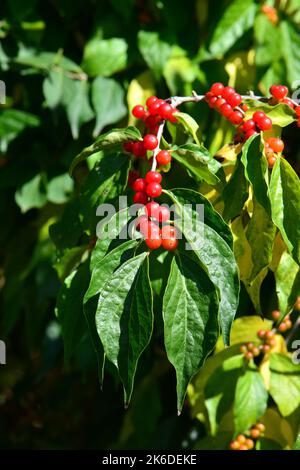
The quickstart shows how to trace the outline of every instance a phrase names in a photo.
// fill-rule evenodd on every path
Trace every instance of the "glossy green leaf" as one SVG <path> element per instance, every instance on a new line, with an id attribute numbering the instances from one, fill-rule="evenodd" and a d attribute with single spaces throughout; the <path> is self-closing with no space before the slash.
<path id="1" fill-rule="evenodd" d="M 236 385 L 239 378 L 242 373 L 244 364 L 243 356 L 241 354 L 225 359 L 221 365 L 215 369 L 208 379 L 204 390 L 205 402 L 205 406 L 208 414 L 211 434 L 214 435 L 217 433 L 219 424 L 224 416 L 231 408 L 233 403 Z"/>
<path id="2" fill-rule="evenodd" d="M 197 122 L 195 121 L 193 117 L 186 113 L 181 112 L 177 112 L 173 115 L 175 115 L 178 121 L 183 127 L 187 133 L 191 135 L 196 143 L 200 146 L 201 145 L 199 133 L 200 133 L 199 126 Z"/>
<path id="3" fill-rule="evenodd" d="M 96 213 L 97 207 L 101 204 L 111 202 L 118 196 L 124 192 L 127 184 L 129 164 L 129 160 L 126 155 L 120 154 L 108 155 L 100 161 L 99 165 L 94 168 L 87 177 L 81 189 L 80 206 L 81 220 L 83 227 L 88 228 L 93 234 L 96 229 Z"/>
<path id="4" fill-rule="evenodd" d="M 138 46 L 141 53 L 145 61 L 154 74 L 157 79 L 160 79 L 164 69 L 166 63 L 171 54 L 172 49 L 170 45 L 164 41 L 159 38 L 159 34 L 156 32 L 143 31 L 139 31 L 138 36 Z"/>
<path id="5" fill-rule="evenodd" d="M 142 140 L 141 135 L 138 129 L 133 126 L 130 126 L 124 129 L 113 129 L 100 136 L 91 146 L 87 147 L 79 154 L 75 158 L 72 163 L 70 167 L 70 174 L 73 174 L 74 169 L 77 165 L 85 160 L 91 155 L 102 150 L 111 150 L 118 149 L 124 143 L 135 140 Z"/>
<path id="6" fill-rule="evenodd" d="M 290 357 L 273 353 L 270 357 L 270 370 L 271 374 L 270 379 L 270 393 L 278 407 L 282 416 L 287 416 L 293 413 L 300 405 L 300 364 L 293 364 L 293 363 Z"/>
<path id="7" fill-rule="evenodd" d="M 23 213 L 24 213 L 33 208 L 40 208 L 44 206 L 47 200 L 47 196 L 46 192 L 45 183 L 42 174 L 37 174 L 34 178 L 23 185 L 15 194 L 15 200 L 18 205 Z"/>
<path id="8" fill-rule="evenodd" d="M 80 66 L 68 58 L 63 56 L 60 51 L 56 53 L 50 52 L 33 53 L 33 50 L 23 50 L 14 61 L 15 63 L 35 69 L 40 69 L 45 71 L 49 71 L 53 68 L 57 68 L 62 69 L 66 71 L 78 73 L 82 72 Z"/>
<path id="9" fill-rule="evenodd" d="M 246 432 L 251 426 L 255 424 L 264 413 L 267 407 L 268 397 L 268 393 L 265 387 L 263 379 L 258 370 L 252 369 L 248 369 L 238 380 L 237 382 L 234 400 L 234 415 L 235 429 L 236 433 Z"/>
<path id="10" fill-rule="evenodd" d="M 220 234 L 215 224 L 216 220 L 221 221 L 220 216 L 216 217 L 213 226 L 210 226 L 209 214 L 204 213 L 204 224 L 200 219 L 195 209 L 195 204 L 203 205 L 203 196 L 198 195 L 196 192 L 186 189 L 176 189 L 167 192 L 176 205 L 180 217 L 175 223 L 183 233 L 190 245 L 190 249 L 194 251 L 200 262 L 217 288 L 220 301 L 219 310 L 219 319 L 225 344 L 229 344 L 230 328 L 237 308 L 239 295 L 239 282 L 237 266 L 232 250 Z M 226 226 L 225 222 L 222 223 Z"/>
<path id="11" fill-rule="evenodd" d="M 287 71 L 287 76 L 288 80 L 291 85 L 296 81 L 299 81 L 300 71 L 300 43 L 299 28 L 294 24 L 290 21 L 280 21 L 281 42 L 285 45 L 282 48 L 282 53 L 285 63 Z"/>
<path id="12" fill-rule="evenodd" d="M 268 188 L 267 184 L 268 172 L 268 166 L 267 161 L 260 147 L 260 136 L 254 136 L 247 140 L 243 147 L 241 160 L 244 165 L 246 177 L 253 187 L 253 192 L 254 196 L 267 213 L 270 214 L 270 202 L 268 196 Z"/>
<path id="13" fill-rule="evenodd" d="M 126 67 L 127 61 L 127 44 L 125 40 L 121 38 L 113 38 L 105 40 L 97 37 L 92 39 L 85 45 L 83 59 L 82 67 L 89 76 L 94 77 L 98 75 L 107 77 L 113 75 L 113 74 L 122 70 Z"/>
<path id="14" fill-rule="evenodd" d="M 62 100 L 63 94 L 64 82 L 65 76 L 63 70 L 51 70 L 48 76 L 44 79 L 43 86 L 43 91 L 45 99 L 45 103 L 48 108 L 53 109 L 59 105 Z"/>
<path id="15" fill-rule="evenodd" d="M 257 10 L 257 6 L 253 0 L 233 0 L 227 7 L 222 17 L 214 31 L 212 38 L 209 45 L 209 50 L 214 57 L 219 57 L 224 55 L 236 42 L 240 37 L 254 25 L 255 14 Z"/>
<path id="16" fill-rule="evenodd" d="M 275 272 L 276 291 L 278 298 L 279 305 L 279 309 L 283 318 L 292 308 L 295 303 L 300 291 L 300 270 L 299 266 L 287 252 L 284 252 L 281 257 L 279 264 Z"/>
<path id="17" fill-rule="evenodd" d="M 91 120 L 95 116 L 89 102 L 89 85 L 87 81 L 81 80 L 74 80 L 66 76 L 64 80 L 63 99 L 63 105 L 65 106 L 68 119 L 70 125 L 73 138 L 76 139 L 79 137 L 79 132 L 81 125 Z"/>
<path id="18" fill-rule="evenodd" d="M 52 179 L 48 182 L 47 189 L 47 200 L 55 204 L 62 204 L 68 202 L 71 194 L 74 188 L 74 182 L 68 173 L 64 173 L 57 176 Z"/>
<path id="19" fill-rule="evenodd" d="M 37 127 L 40 123 L 40 119 L 36 116 L 30 113 L 14 109 L 6 109 L 4 110 L 0 110 L 0 149 L 2 152 L 6 152 L 8 144 L 12 140 L 17 136 L 27 127 Z"/>
<path id="20" fill-rule="evenodd" d="M 223 217 L 226 222 L 234 218 L 240 214 L 246 201 L 248 197 L 248 183 L 245 177 L 244 166 L 238 158 L 232 175 L 229 181 L 224 188 L 222 196 L 224 203 Z"/>
<path id="21" fill-rule="evenodd" d="M 181 412 L 186 391 L 189 382 L 199 369 L 215 345 L 218 335 L 218 323 L 217 319 L 218 307 L 218 301 L 215 289 L 204 270 L 187 256 L 182 253 L 178 253 L 172 262 L 167 286 L 164 294 L 163 303 L 164 334 L 166 351 L 169 360 L 173 365 L 176 371 L 177 383 L 177 403 L 178 411 Z"/>
<path id="22" fill-rule="evenodd" d="M 300 224 L 296 222 L 300 219 L 300 186 L 298 176 L 288 162 L 284 159 L 280 157 L 276 162 L 272 170 L 269 191 L 271 203 L 272 217 L 274 224 L 278 227 L 285 242 L 294 259 L 300 264 Z"/>
<path id="23" fill-rule="evenodd" d="M 112 79 L 101 77 L 97 77 L 92 84 L 92 101 L 96 114 L 96 122 L 93 135 L 97 137 L 105 126 L 115 123 L 124 117 L 128 113 L 124 103 L 125 99 L 125 94 L 121 85 L 116 81 Z"/>
<path id="24" fill-rule="evenodd" d="M 281 38 L 279 33 L 278 35 L 278 27 L 271 22 L 267 15 L 262 12 L 256 16 L 255 21 L 254 30 L 254 34 L 256 42 L 256 50 L 255 61 L 257 65 L 261 67 L 271 64 L 281 57 Z"/>
<path id="25" fill-rule="evenodd" d="M 253 199 L 253 212 L 247 228 L 246 234 L 251 250 L 251 254 L 253 266 L 251 275 L 249 279 L 250 283 L 260 272 L 260 271 L 269 265 L 272 259 L 273 253 L 273 248 L 276 232 L 276 228 L 267 212 L 257 201 L 255 197 Z"/>
<path id="26" fill-rule="evenodd" d="M 179 147 L 172 147 L 171 151 L 173 158 L 183 165 L 197 180 L 203 180 L 210 184 L 215 184 L 220 180 L 215 174 L 221 166 L 218 161 L 213 159 L 206 148 L 203 145 L 199 146 L 195 144 L 186 144 Z"/>
<path id="27" fill-rule="evenodd" d="M 96 326 L 107 357 L 118 369 L 124 386 L 125 404 L 129 403 L 132 392 L 135 372 L 139 358 L 149 342 L 152 334 L 153 321 L 152 304 L 152 295 L 148 273 L 147 253 L 143 253 L 122 264 L 120 268 L 116 270 L 111 278 L 106 282 L 101 291 L 96 314 Z"/>
<path id="28" fill-rule="evenodd" d="M 66 278 L 58 296 L 56 308 L 56 314 L 60 322 L 62 330 L 62 334 L 64 342 L 64 353 L 65 361 L 68 362 L 76 349 L 85 332 L 85 322 L 82 301 L 89 282 L 89 274 L 88 263 L 82 265 L 76 270 L 74 271 Z"/>

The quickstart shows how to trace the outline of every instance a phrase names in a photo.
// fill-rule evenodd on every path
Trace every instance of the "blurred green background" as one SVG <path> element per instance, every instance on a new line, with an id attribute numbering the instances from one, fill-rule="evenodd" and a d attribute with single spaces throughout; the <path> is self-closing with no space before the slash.
<path id="1" fill-rule="evenodd" d="M 205 435 L 202 425 L 190 418 L 188 402 L 181 418 L 176 417 L 175 375 L 157 341 L 144 356 L 136 381 L 136 388 L 130 409 L 124 412 L 122 391 L 114 370 L 107 366 L 104 390 L 100 390 L 95 372 L 96 363 L 88 335 L 81 341 L 72 360 L 64 366 L 62 337 L 54 312 L 57 294 L 67 266 L 79 245 L 90 241 L 82 238 L 75 197 L 79 185 L 68 176 L 68 168 L 74 156 L 108 126 L 121 127 L 133 122 L 126 111 L 154 92 L 161 97 L 205 92 L 214 81 L 222 81 L 236 87 L 241 94 L 250 90 L 263 95 L 272 83 L 281 83 L 298 88 L 300 77 L 300 0 L 263 2 L 278 9 L 275 17 L 262 12 L 262 2 L 250 0 L 219 1 L 193 0 L 43 0 L 2 0 L 0 7 L 0 79 L 6 84 L 6 102 L 0 106 L 0 284 L 1 325 L 0 338 L 7 343 L 7 366 L 0 365 L 0 448 L 61 449 L 149 448 L 163 449 L 191 447 L 196 439 Z M 189 104 L 185 109 L 199 122 L 205 144 L 213 153 L 232 138 L 233 129 L 204 104 Z M 288 138 L 287 157 L 293 160 L 293 167 L 300 170 L 300 159 L 295 127 L 285 130 Z M 248 298 L 242 296 L 240 311 L 251 310 Z M 68 225 L 59 226 L 61 213 L 67 214 Z M 49 236 L 49 225 L 55 227 Z"/>

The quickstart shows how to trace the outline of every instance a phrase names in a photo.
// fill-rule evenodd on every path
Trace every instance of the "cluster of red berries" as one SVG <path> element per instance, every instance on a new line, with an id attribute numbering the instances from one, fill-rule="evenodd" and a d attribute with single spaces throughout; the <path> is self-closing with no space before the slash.
<path id="1" fill-rule="evenodd" d="M 137 178 L 132 184 L 132 189 L 136 192 L 133 198 L 133 202 L 137 204 L 141 204 L 145 205 L 148 201 L 148 198 L 156 198 L 160 196 L 162 192 L 162 185 L 161 187 L 162 176 L 160 172 L 154 171 L 150 171 L 146 173 L 145 178 Z"/>
<path id="2" fill-rule="evenodd" d="M 237 134 L 235 140 L 237 142 L 244 142 L 252 136 L 252 135 L 257 134 L 261 131 L 266 131 L 272 129 L 272 120 L 262 111 L 255 111 L 251 118 L 243 121 L 243 123 L 237 129 Z"/>
<path id="3" fill-rule="evenodd" d="M 133 141 L 123 144 L 123 147 L 124 151 L 131 153 L 136 157 L 139 158 L 145 158 L 147 154 L 147 150 L 155 150 L 158 145 L 158 141 L 156 135 L 152 134 L 146 134 L 143 139 L 143 141 Z"/>
<path id="4" fill-rule="evenodd" d="M 287 97 L 289 91 L 287 87 L 283 85 L 272 85 L 269 90 L 272 97 L 269 101 L 269 104 L 274 105 L 278 103 L 282 103 L 286 104 L 292 108 L 293 110 L 294 108 L 294 104 L 292 100 L 288 98 Z"/>
<path id="5" fill-rule="evenodd" d="M 160 228 L 159 223 L 163 224 L 170 221 L 170 212 L 167 206 L 161 205 L 154 201 L 149 201 L 145 207 L 145 215 L 141 215 L 136 222 L 136 227 L 145 238 L 145 242 L 150 249 L 158 249 L 161 245 L 165 250 L 172 251 L 178 247 L 178 236 L 176 228 L 168 223 L 164 225 Z"/>
<path id="6" fill-rule="evenodd" d="M 236 438 L 235 440 L 231 441 L 230 445 L 230 449 L 233 450 L 250 450 L 254 449 L 255 445 L 254 439 L 255 440 L 257 440 L 265 431 L 265 426 L 263 423 L 259 422 L 252 426 L 250 430 L 245 432 L 245 434 L 239 434 Z"/>
<path id="7" fill-rule="evenodd" d="M 156 96 L 150 96 L 146 101 L 147 109 L 141 105 L 137 105 L 132 109 L 132 113 L 135 118 L 143 120 L 146 128 L 147 128 L 153 132 L 157 127 L 162 120 L 168 120 L 173 123 L 175 123 L 178 121 L 174 115 L 178 110 L 170 104 L 165 101 L 165 100 L 157 98 Z"/>
<path id="8" fill-rule="evenodd" d="M 284 142 L 279 138 L 273 137 L 269 137 L 265 142 L 265 146 L 264 144 L 265 149 L 265 153 L 267 158 L 269 168 L 273 168 L 278 156 L 278 154 L 281 154 L 284 148 Z M 283 157 L 283 155 L 280 156 Z"/>
<path id="9" fill-rule="evenodd" d="M 220 114 L 229 120 L 232 124 L 237 125 L 241 124 L 243 121 L 243 114 L 240 109 L 235 109 L 242 103 L 242 99 L 241 95 L 237 93 L 235 89 L 229 86 L 225 86 L 221 83 L 217 82 L 212 85 L 210 89 L 205 95 L 205 99 L 208 104 L 212 108 L 216 109 Z"/>

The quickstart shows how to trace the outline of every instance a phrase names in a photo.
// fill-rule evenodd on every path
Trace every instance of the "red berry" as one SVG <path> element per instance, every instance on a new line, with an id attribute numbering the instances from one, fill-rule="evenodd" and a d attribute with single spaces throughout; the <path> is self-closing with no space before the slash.
<path id="1" fill-rule="evenodd" d="M 158 99 L 156 96 L 151 96 L 146 100 L 146 104 L 148 108 L 152 106 Z"/>
<path id="2" fill-rule="evenodd" d="M 149 108 L 149 111 L 150 115 L 155 116 L 159 114 L 159 109 L 161 105 L 158 101 L 158 100 L 152 104 Z"/>
<path id="3" fill-rule="evenodd" d="M 271 129 L 272 127 L 272 120 L 266 116 L 262 118 L 257 122 L 258 127 L 263 131 L 266 131 Z"/>
<path id="4" fill-rule="evenodd" d="M 158 164 L 161 165 L 166 165 L 170 163 L 171 161 L 171 157 L 170 153 L 166 150 L 160 150 L 157 155 L 156 158 Z"/>
<path id="5" fill-rule="evenodd" d="M 291 99 L 287 98 L 284 98 L 282 102 L 287 105 L 291 108 L 294 109 L 295 106 L 294 105 L 293 101 Z"/>
<path id="6" fill-rule="evenodd" d="M 224 88 L 224 85 L 222 83 L 218 82 L 216 83 L 214 83 L 211 87 L 210 92 L 214 94 L 213 95 L 217 96 L 221 94 Z"/>
<path id="7" fill-rule="evenodd" d="M 229 118 L 232 113 L 233 113 L 233 109 L 232 108 L 229 104 L 225 102 L 221 107 L 220 110 L 221 113 L 224 117 Z"/>
<path id="8" fill-rule="evenodd" d="M 297 127 L 300 127 L 300 116 L 297 121 Z"/>
<path id="9" fill-rule="evenodd" d="M 158 197 L 160 196 L 162 192 L 162 188 L 160 184 L 155 182 L 151 182 L 151 183 L 147 185 L 146 192 L 149 197 L 154 198 Z"/>
<path id="10" fill-rule="evenodd" d="M 265 337 L 266 331 L 261 329 L 262 330 L 258 330 L 257 334 L 258 338 L 263 339 Z"/>
<path id="11" fill-rule="evenodd" d="M 170 122 L 173 123 L 177 123 L 178 121 L 176 117 L 175 115 L 174 117 L 174 113 L 176 113 L 180 111 L 176 108 L 172 107 L 172 111 L 171 116 L 169 119 Z"/>
<path id="12" fill-rule="evenodd" d="M 140 216 L 139 216 L 136 221 L 135 224 L 136 229 L 141 231 L 143 233 L 144 231 L 145 233 L 148 226 L 149 221 L 147 216 L 144 215 Z"/>
<path id="13" fill-rule="evenodd" d="M 281 316 L 280 311 L 276 310 L 274 310 L 271 315 L 273 316 L 271 317 L 275 320 L 278 320 L 280 317 Z"/>
<path id="14" fill-rule="evenodd" d="M 249 110 L 249 106 L 245 104 L 243 104 L 242 103 L 241 108 L 244 112 L 247 112 Z"/>
<path id="15" fill-rule="evenodd" d="M 267 143 L 268 143 L 270 148 L 275 152 L 278 153 L 283 151 L 284 147 L 284 142 L 279 138 L 273 137 L 271 137 L 267 139 Z"/>
<path id="16" fill-rule="evenodd" d="M 210 98 L 212 98 L 214 96 L 212 92 L 210 92 L 210 91 L 206 93 L 205 96 L 205 101 L 207 101 L 208 102 Z"/>
<path id="17" fill-rule="evenodd" d="M 223 89 L 221 94 L 223 98 L 227 101 L 230 96 L 236 93 L 234 88 L 233 88 L 229 86 L 225 86 L 227 87 L 223 87 L 225 88 Z"/>
<path id="18" fill-rule="evenodd" d="M 139 179 L 139 175 L 138 172 L 134 170 L 130 170 L 128 176 L 128 184 L 132 189 L 132 186 L 134 182 L 138 177 Z"/>
<path id="19" fill-rule="evenodd" d="M 148 116 L 145 120 L 145 126 L 150 129 L 155 128 L 158 124 L 160 121 L 160 117 L 156 116 Z"/>
<path id="20" fill-rule="evenodd" d="M 146 154 L 146 150 L 144 146 L 143 142 L 138 141 L 133 143 L 132 150 L 133 154 L 137 157 L 141 157 L 141 158 L 145 156 Z"/>
<path id="21" fill-rule="evenodd" d="M 233 93 L 235 94 L 232 94 L 228 97 L 227 102 L 233 107 L 240 105 L 242 101 L 242 96 L 237 93 Z"/>
<path id="22" fill-rule="evenodd" d="M 171 105 L 167 103 L 163 103 L 159 108 L 159 112 L 160 116 L 164 119 L 170 119 L 172 116 L 172 109 Z"/>
<path id="23" fill-rule="evenodd" d="M 137 192 L 145 192 L 147 184 L 144 178 L 137 178 L 134 182 L 132 188 L 133 186 L 133 190 Z"/>
<path id="24" fill-rule="evenodd" d="M 145 110 L 143 106 L 141 105 L 136 105 L 132 110 L 132 115 L 138 119 L 140 119 L 144 118 L 145 114 Z"/>
<path id="25" fill-rule="evenodd" d="M 219 111 L 221 107 L 225 104 L 226 104 L 226 100 L 223 98 L 218 98 L 216 102 L 215 101 L 215 106 Z"/>
<path id="26" fill-rule="evenodd" d="M 255 129 L 256 125 L 254 120 L 252 119 L 250 119 L 245 121 L 242 127 L 245 132 Z"/>
<path id="27" fill-rule="evenodd" d="M 126 152 L 131 153 L 133 148 L 133 142 L 127 142 L 123 144 L 123 150 Z"/>
<path id="28" fill-rule="evenodd" d="M 231 123 L 237 125 L 237 124 L 241 124 L 243 121 L 243 116 L 241 112 L 239 111 L 235 111 L 230 115 L 230 119 L 229 119 Z"/>
<path id="29" fill-rule="evenodd" d="M 147 217 L 152 217 L 158 220 L 160 207 L 159 203 L 152 201 L 146 204 L 146 214 L 149 216 Z"/>
<path id="30" fill-rule="evenodd" d="M 158 236 L 156 237 L 150 238 L 146 238 L 145 241 L 148 247 L 152 250 L 158 249 L 161 246 L 162 242 L 161 238 Z"/>
<path id="31" fill-rule="evenodd" d="M 163 238 L 162 241 L 162 245 L 164 249 L 168 251 L 172 251 L 176 249 L 178 246 L 178 239 L 175 238 L 175 237 L 172 237 L 168 238 Z"/>
<path id="32" fill-rule="evenodd" d="M 144 222 L 140 224 L 140 231 L 145 238 L 156 238 L 160 237 L 160 230 L 157 224 L 156 224 L 152 221 L 147 220 L 147 222 Z"/>
<path id="33" fill-rule="evenodd" d="M 252 117 L 252 118 L 257 124 L 258 122 L 258 121 L 266 116 L 264 112 L 260 111 L 255 111 Z"/>
<path id="34" fill-rule="evenodd" d="M 258 133 L 253 129 L 251 129 L 245 133 L 245 140 L 247 140 L 253 135 Z"/>
<path id="35" fill-rule="evenodd" d="M 143 140 L 145 149 L 148 150 L 153 150 L 157 147 L 158 143 L 157 137 L 155 135 L 151 134 L 148 134 L 144 136 Z"/>
<path id="36" fill-rule="evenodd" d="M 139 190 L 133 197 L 133 202 L 136 204 L 140 204 L 144 205 L 148 202 L 148 198 L 146 193 L 144 192 L 140 192 Z"/>
<path id="37" fill-rule="evenodd" d="M 269 157 L 268 160 L 268 166 L 269 168 L 273 168 L 276 162 L 276 158 L 274 154 L 273 156 Z"/>
<path id="38" fill-rule="evenodd" d="M 300 106 L 297 106 L 295 109 L 296 114 L 299 118 L 300 116 Z"/>
<path id="39" fill-rule="evenodd" d="M 150 171 L 145 175 L 145 179 L 148 185 L 149 184 L 154 182 L 156 183 L 160 183 L 162 181 L 162 177 L 161 173 L 160 173 L 156 171 Z"/>
<path id="40" fill-rule="evenodd" d="M 166 225 L 161 228 L 161 235 L 162 239 L 175 238 L 177 238 L 177 232 L 176 228 L 170 225 Z"/>
<path id="41" fill-rule="evenodd" d="M 209 99 L 209 105 L 212 109 L 214 107 L 216 102 L 218 98 L 215 96 L 213 96 L 213 97 Z"/>
<path id="42" fill-rule="evenodd" d="M 159 222 L 163 222 L 161 223 L 168 221 L 170 218 L 170 211 L 168 207 L 166 206 L 161 206 L 159 207 L 159 211 L 158 218 Z"/>
<path id="43" fill-rule="evenodd" d="M 277 100 L 281 100 L 285 98 L 285 97 L 288 93 L 288 89 L 286 86 L 278 85 L 272 85 L 270 88 L 270 92 Z"/>

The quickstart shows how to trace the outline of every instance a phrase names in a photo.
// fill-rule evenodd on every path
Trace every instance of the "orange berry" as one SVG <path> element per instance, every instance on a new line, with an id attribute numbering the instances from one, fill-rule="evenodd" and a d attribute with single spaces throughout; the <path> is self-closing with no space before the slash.
<path id="1" fill-rule="evenodd" d="M 254 448 L 254 441 L 251 439 L 246 439 L 246 440 L 245 444 L 248 450 L 250 450 Z"/>
<path id="2" fill-rule="evenodd" d="M 281 332 L 285 332 L 287 329 L 286 323 L 284 322 L 283 322 L 278 326 L 278 330 Z"/>
<path id="3" fill-rule="evenodd" d="M 240 448 L 240 443 L 235 440 L 231 442 L 230 445 L 230 449 L 233 450 L 239 450 Z"/>
<path id="4" fill-rule="evenodd" d="M 271 317 L 275 320 L 278 320 L 279 319 L 281 315 L 280 311 L 276 310 L 274 310 L 271 315 L 273 316 Z"/>
<path id="5" fill-rule="evenodd" d="M 260 435 L 260 430 L 256 428 L 252 428 L 250 431 L 250 435 L 253 439 L 257 439 Z"/>
<path id="6" fill-rule="evenodd" d="M 246 353 L 245 352 L 245 356 L 246 360 L 251 360 L 253 357 L 253 353 L 249 351 Z"/>
<path id="7" fill-rule="evenodd" d="M 259 430 L 260 432 L 264 432 L 265 430 L 265 425 L 263 423 L 259 422 L 255 425 L 255 428 Z"/>
<path id="8" fill-rule="evenodd" d="M 248 349 L 246 345 L 244 344 L 240 346 L 240 352 L 244 354 L 247 353 Z"/>
<path id="9" fill-rule="evenodd" d="M 245 444 L 246 440 L 246 438 L 243 434 L 239 434 L 236 439 L 236 441 L 240 444 Z"/>

